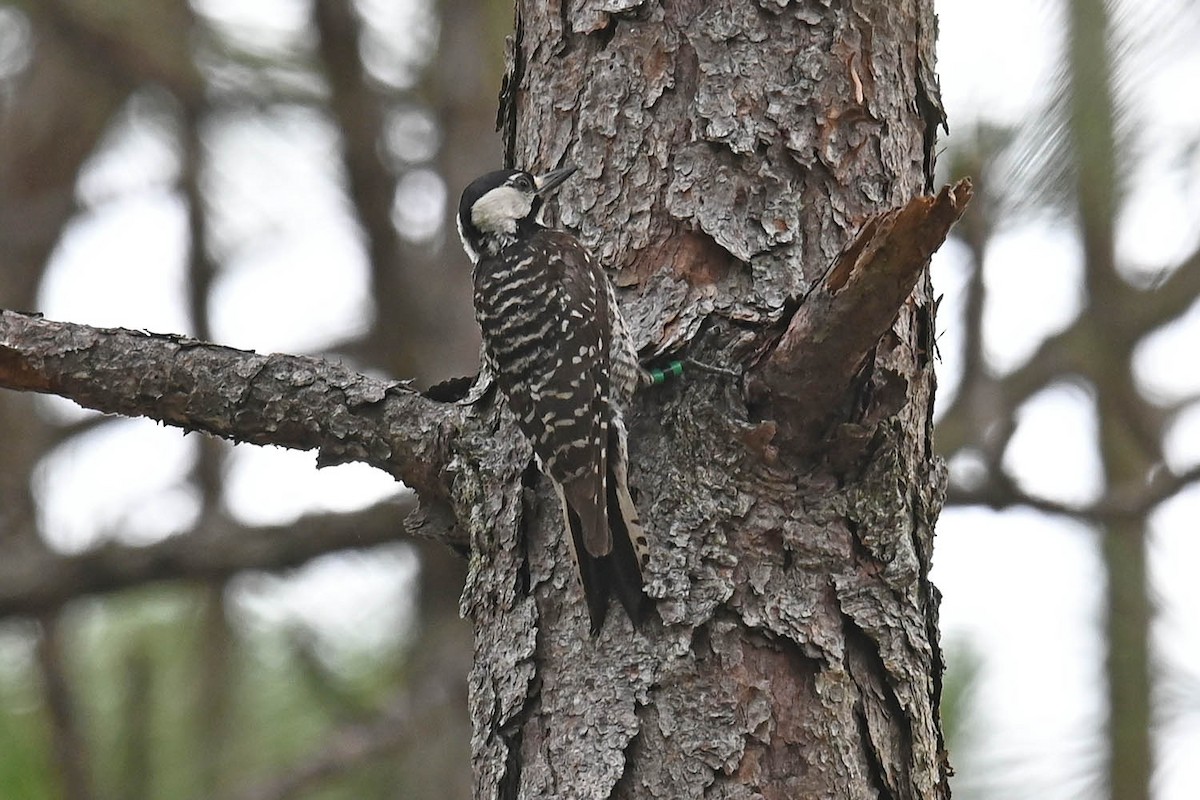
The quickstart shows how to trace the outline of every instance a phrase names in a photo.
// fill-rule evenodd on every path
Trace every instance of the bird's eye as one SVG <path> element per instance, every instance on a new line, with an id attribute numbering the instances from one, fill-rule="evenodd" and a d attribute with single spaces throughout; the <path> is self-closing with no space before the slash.
<path id="1" fill-rule="evenodd" d="M 514 180 L 514 187 L 522 191 L 532 191 L 534 187 L 531 179 L 528 175 L 520 174 Z"/>

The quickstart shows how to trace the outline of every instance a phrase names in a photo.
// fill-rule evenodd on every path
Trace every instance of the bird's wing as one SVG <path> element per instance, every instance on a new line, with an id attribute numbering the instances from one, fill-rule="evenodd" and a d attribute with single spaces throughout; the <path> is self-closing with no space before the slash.
<path id="1" fill-rule="evenodd" d="M 585 549 L 593 556 L 605 556 L 612 548 L 606 505 L 607 446 L 609 419 L 607 402 L 609 357 L 609 327 L 607 294 L 602 283 L 603 277 L 589 252 L 572 235 L 547 229 L 532 237 L 529 244 L 538 262 L 546 265 L 546 278 L 553 290 L 548 294 L 559 324 L 554 337 L 555 366 L 550 384 L 534 402 L 537 414 L 535 447 L 549 476 L 562 485 L 569 505 L 581 519 Z M 550 426 L 538 424 L 547 419 L 554 421 Z M 540 449 L 537 438 L 547 439 Z"/>

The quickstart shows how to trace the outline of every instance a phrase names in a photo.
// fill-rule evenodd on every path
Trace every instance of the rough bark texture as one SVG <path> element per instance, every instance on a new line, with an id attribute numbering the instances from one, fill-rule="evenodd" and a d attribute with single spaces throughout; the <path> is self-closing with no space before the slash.
<path id="1" fill-rule="evenodd" d="M 692 380 L 644 396 L 631 429 L 632 477 L 653 542 L 648 585 L 661 617 L 639 633 L 617 614 L 592 641 L 547 487 L 530 479 L 524 492 L 512 488 L 525 452 L 515 444 L 510 463 L 481 478 L 471 532 L 476 547 L 463 605 L 476 625 L 476 658 L 470 684 L 477 797 L 945 797 L 948 793 L 937 711 L 942 664 L 937 642 L 937 593 L 926 577 L 944 479 L 930 445 L 932 312 L 927 281 L 920 282 L 856 377 L 841 389 L 842 423 L 821 443 L 771 440 L 783 421 L 755 418 L 736 380 Z M 573 162 L 581 173 L 559 196 L 558 218 L 593 247 L 624 288 L 621 303 L 645 352 L 681 349 L 701 360 L 744 368 L 766 359 L 798 306 L 871 215 L 907 203 L 928 187 L 933 130 L 941 120 L 932 71 L 934 20 L 929 2 L 665 2 L 576 0 L 559 5 L 520 2 L 500 116 L 511 162 L 540 170 Z M 774 387 L 771 374 L 757 375 L 768 407 Z"/>
<path id="2" fill-rule="evenodd" d="M 189 337 L 59 323 L 24 314 L 0 310 L 0 387 L 62 395 L 92 409 L 134 417 L 147 415 L 165 423 L 238 441 L 319 451 L 318 464 L 331 465 L 353 461 L 370 463 L 432 498 L 443 497 L 447 452 L 439 427 L 458 428 L 463 411 L 427 399 L 397 382 L 374 379 L 322 359 L 276 354 L 264 355 L 194 340 Z"/>
<path id="3" fill-rule="evenodd" d="M 560 7 L 520 2 L 501 111 L 509 160 L 540 169 L 572 162 L 582 169 L 555 205 L 563 222 L 592 245 L 624 288 L 621 303 L 646 354 L 683 350 L 699 360 L 747 371 L 749 380 L 693 379 L 644 394 L 631 418 L 631 477 L 653 545 L 647 580 L 659 617 L 637 632 L 617 613 L 593 640 L 548 486 L 528 466 L 531 452 L 506 415 L 489 406 L 467 411 L 317 359 L 248 353 L 181 338 L 57 323 L 8 312 L 0 314 L 0 386 L 61 394 L 103 411 L 140 415 L 242 441 L 319 449 L 321 464 L 360 459 L 386 470 L 422 493 L 418 531 L 472 551 L 461 607 L 475 625 L 475 658 L 469 681 L 476 797 L 934 798 L 949 794 L 937 712 L 942 665 L 937 643 L 937 593 L 926 578 L 944 479 L 930 445 L 932 306 L 922 271 L 903 264 L 916 289 L 901 305 L 892 275 L 857 257 L 856 231 L 889 231 L 885 212 L 927 205 L 934 128 L 942 121 L 933 78 L 932 2 L 665 2 L 575 0 Z M 814 433 L 800 421 L 778 418 L 806 347 L 797 315 L 822 284 L 832 293 L 863 279 L 862 304 L 832 304 L 831 325 L 855 314 L 884 336 L 841 349 L 835 418 Z"/>

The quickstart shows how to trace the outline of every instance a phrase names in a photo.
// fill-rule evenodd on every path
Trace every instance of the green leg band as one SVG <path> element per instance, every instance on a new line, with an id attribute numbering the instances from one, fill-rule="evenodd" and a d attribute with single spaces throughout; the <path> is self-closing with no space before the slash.
<path id="1" fill-rule="evenodd" d="M 648 371 L 651 378 L 651 385 L 659 385 L 664 383 L 671 378 L 678 378 L 682 376 L 683 372 L 683 363 L 680 361 L 673 361 L 664 369 L 652 369 Z"/>

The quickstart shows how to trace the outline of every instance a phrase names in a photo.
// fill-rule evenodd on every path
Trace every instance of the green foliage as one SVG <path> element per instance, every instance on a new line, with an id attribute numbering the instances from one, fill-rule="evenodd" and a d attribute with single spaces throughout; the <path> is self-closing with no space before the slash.
<path id="1" fill-rule="evenodd" d="M 972 720 L 972 708 L 973 696 L 982 665 L 982 657 L 968 641 L 958 640 L 944 644 L 947 669 L 944 677 L 941 710 L 943 730 L 948 749 L 953 754 L 968 747 L 968 741 L 973 729 Z"/>
<path id="2" fill-rule="evenodd" d="M 6 630 L 0 636 L 0 647 L 14 659 L 0 659 L 0 797 L 30 800 L 50 800 L 57 795 L 54 774 L 48 759 L 50 738 L 40 707 L 41 700 L 29 659 L 20 657 L 23 652 L 28 652 L 28 631 Z"/>
<path id="3" fill-rule="evenodd" d="M 116 598 L 79 603 L 63 616 L 61 628 L 75 704 L 86 736 L 94 784 L 99 797 L 189 798 L 223 794 L 287 772 L 323 745 L 337 725 L 369 717 L 396 688 L 397 670 L 391 657 L 361 653 L 340 660 L 333 669 L 285 631 L 254 631 L 253 635 L 229 635 L 221 682 L 206 682 L 201 670 L 211 667 L 212 626 L 206 625 L 205 594 L 195 589 L 168 587 L 126 593 Z M 0 798 L 47 800 L 60 796 L 51 754 L 48 718 L 31 658 L 0 658 Z M 382 796 L 403 783 L 393 766 L 350 770 L 345 778 L 333 778 L 303 796 L 317 800 L 338 800 Z M 0 643 L 6 655 L 32 649 L 33 628 L 12 634 Z M 205 780 L 205 757 L 215 758 L 215 786 Z M 219 724 L 206 727 L 204 718 L 216 712 Z"/>

